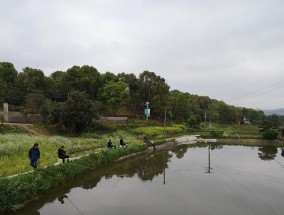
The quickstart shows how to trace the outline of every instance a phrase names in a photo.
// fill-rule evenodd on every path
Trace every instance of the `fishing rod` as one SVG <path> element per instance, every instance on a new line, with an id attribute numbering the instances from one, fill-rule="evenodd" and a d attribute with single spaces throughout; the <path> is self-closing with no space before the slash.
<path id="1" fill-rule="evenodd" d="M 75 204 L 67 197 L 67 199 L 73 206 L 81 215 L 83 215 L 83 214 Z"/>
<path id="2" fill-rule="evenodd" d="M 67 195 L 64 195 L 58 198 L 58 202 L 59 201 L 62 203 L 60 204 L 64 204 L 64 198 L 66 198 L 71 204 L 79 213 L 79 214 L 83 215 L 82 211 L 73 203 L 74 202 L 70 200 Z M 77 215 L 77 212 L 76 213 Z"/>

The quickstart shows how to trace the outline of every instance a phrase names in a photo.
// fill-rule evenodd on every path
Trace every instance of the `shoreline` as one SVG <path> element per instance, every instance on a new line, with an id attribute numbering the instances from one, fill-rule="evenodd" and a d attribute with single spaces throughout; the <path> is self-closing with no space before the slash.
<path id="1" fill-rule="evenodd" d="M 101 166 L 114 162 L 120 161 L 144 153 L 150 153 L 154 152 L 152 146 L 144 145 L 139 145 L 135 147 L 123 148 L 115 150 L 107 150 L 94 154 L 89 155 L 65 164 L 47 167 L 46 170 L 32 172 L 28 174 L 20 175 L 10 178 L 0 179 L 0 193 L 11 193 L 11 195 L 6 195 L 5 199 L 0 199 L 0 214 L 4 212 L 14 211 L 20 208 L 29 202 L 34 200 L 48 192 L 58 188 L 59 186 L 76 178 L 86 171 L 86 168 L 81 168 L 91 163 L 92 168 L 96 169 Z M 185 144 L 196 145 L 206 145 L 210 144 L 223 145 L 233 145 L 256 146 L 269 146 L 284 147 L 284 141 L 280 140 L 247 139 L 217 139 L 217 141 L 213 143 L 201 142 L 194 140 L 190 141 L 178 142 L 175 140 L 171 140 L 156 145 L 156 150 L 162 150 Z M 37 189 L 36 184 L 40 184 L 43 183 L 47 186 L 45 190 Z M 26 186 L 16 189 L 14 187 L 19 187 L 19 178 Z M 35 194 L 31 195 L 31 192 L 24 192 L 30 188 L 31 186 Z M 39 179 L 45 177 L 47 172 L 49 175 L 44 182 Z M 22 196 L 19 198 L 13 198 L 16 196 Z M 63 171 L 65 174 L 61 175 Z"/>

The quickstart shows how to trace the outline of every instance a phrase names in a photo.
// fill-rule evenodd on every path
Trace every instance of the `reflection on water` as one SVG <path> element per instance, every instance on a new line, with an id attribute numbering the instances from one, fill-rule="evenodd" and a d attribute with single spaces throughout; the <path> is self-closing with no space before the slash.
<path id="1" fill-rule="evenodd" d="M 260 159 L 265 160 L 272 160 L 276 157 L 278 150 L 276 146 L 263 146 L 258 148 L 259 152 L 258 155 Z"/>
<path id="2" fill-rule="evenodd" d="M 284 156 L 283 149 L 279 155 L 277 147 L 269 146 L 254 147 L 228 146 L 214 144 L 210 145 L 180 145 L 167 150 L 162 150 L 144 154 L 108 165 L 83 175 L 71 183 L 45 196 L 16 213 L 17 214 L 39 214 L 43 215 L 56 214 L 66 215 L 73 214 L 108 214 L 125 215 L 134 213 L 138 215 L 147 214 L 208 214 L 212 215 L 241 214 L 256 214 L 260 215 L 277 214 L 283 209 L 281 199 L 284 192 L 284 170 L 280 166 L 284 159 L 280 157 L 279 165 L 272 160 L 278 156 Z M 214 165 L 214 174 L 203 174 L 213 172 Z"/>

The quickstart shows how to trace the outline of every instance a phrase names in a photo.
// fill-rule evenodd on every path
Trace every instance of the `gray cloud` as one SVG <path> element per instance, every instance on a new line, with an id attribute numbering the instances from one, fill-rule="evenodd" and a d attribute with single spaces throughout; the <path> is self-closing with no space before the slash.
<path id="1" fill-rule="evenodd" d="M 93 65 L 101 72 L 110 71 L 114 73 L 125 72 L 138 74 L 145 70 L 153 71 L 165 78 L 172 88 L 225 101 L 234 105 L 256 108 L 277 108 L 284 107 L 284 101 L 280 98 L 284 88 L 275 89 L 269 93 L 238 100 L 234 99 L 278 82 L 283 79 L 284 29 L 284 2 L 277 0 L 228 1 L 222 0 L 218 1 L 160 0 L 155 1 L 145 0 L 108 0 L 102 1 L 84 0 L 80 1 L 74 0 L 16 0 L 8 1 L 0 0 L 1 6 L 0 33 L 0 51 L 1 61 L 11 61 L 19 71 L 26 66 L 42 69 L 47 75 L 57 70 L 65 70 L 74 65 Z"/>

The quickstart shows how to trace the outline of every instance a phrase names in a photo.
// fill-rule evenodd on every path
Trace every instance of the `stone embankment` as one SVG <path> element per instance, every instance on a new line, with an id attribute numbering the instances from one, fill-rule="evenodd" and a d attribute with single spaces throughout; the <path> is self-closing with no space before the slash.
<path id="1" fill-rule="evenodd" d="M 187 136 L 183 136 L 175 139 L 175 142 L 178 143 L 193 143 L 191 144 L 200 143 L 210 143 L 217 142 L 217 139 L 204 139 L 199 136 L 201 135 L 185 135 Z"/>

